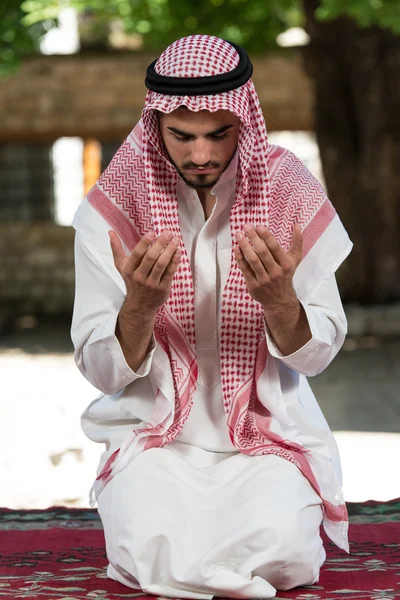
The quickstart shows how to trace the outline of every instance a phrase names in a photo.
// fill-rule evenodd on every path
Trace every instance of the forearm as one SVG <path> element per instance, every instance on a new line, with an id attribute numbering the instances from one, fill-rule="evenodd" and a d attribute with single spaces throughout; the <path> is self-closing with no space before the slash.
<path id="1" fill-rule="evenodd" d="M 144 367 L 138 371 L 133 371 L 128 364 L 116 334 L 118 316 L 125 298 L 126 291 L 122 285 L 118 285 L 118 278 L 110 277 L 111 267 L 109 273 L 105 269 L 103 263 L 99 262 L 77 234 L 75 242 L 75 263 L 76 287 L 74 309 L 71 330 L 71 336 L 75 349 L 74 358 L 77 366 L 84 377 L 94 386 L 106 394 L 114 394 L 137 379 L 146 375 L 151 365 L 152 356 L 149 351 L 140 364 Z M 98 243 L 103 255 L 111 251 L 108 244 L 104 243 L 104 249 L 101 245 L 106 236 L 99 233 Z M 101 232 L 101 223 L 96 223 L 99 232 Z M 136 330 L 142 326 L 140 322 Z M 149 361 L 145 360 L 149 355 Z"/>
<path id="2" fill-rule="evenodd" d="M 310 339 L 306 340 L 305 344 L 290 354 L 280 350 L 272 336 L 269 326 L 266 327 L 267 344 L 270 354 L 281 361 L 290 368 L 308 377 L 318 375 L 330 364 L 341 348 L 347 331 L 347 322 L 334 275 L 333 275 L 312 294 L 306 303 L 301 302 L 301 310 L 305 315 L 311 335 Z"/>
<path id="3" fill-rule="evenodd" d="M 277 347 L 282 354 L 286 356 L 292 354 L 301 348 L 313 337 L 309 326 L 307 317 L 303 307 L 297 298 L 295 296 L 282 303 L 276 304 L 272 304 L 264 308 L 264 316 L 271 337 Z"/>
<path id="4" fill-rule="evenodd" d="M 136 372 L 147 356 L 155 324 L 156 313 L 145 311 L 137 307 L 133 306 L 128 297 L 127 297 L 119 313 L 116 328 L 116 336 L 119 342 L 126 361 L 130 368 Z"/>

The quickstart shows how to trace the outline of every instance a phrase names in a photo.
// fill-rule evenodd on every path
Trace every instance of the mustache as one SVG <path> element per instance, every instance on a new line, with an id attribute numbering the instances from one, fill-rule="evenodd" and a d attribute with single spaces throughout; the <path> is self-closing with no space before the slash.
<path id="1" fill-rule="evenodd" d="M 198 165 L 195 164 L 191 162 L 190 163 L 186 163 L 182 165 L 182 168 L 187 169 L 198 169 L 205 168 L 203 169 L 214 168 L 219 168 L 221 164 L 214 162 L 210 162 L 206 164 Z"/>

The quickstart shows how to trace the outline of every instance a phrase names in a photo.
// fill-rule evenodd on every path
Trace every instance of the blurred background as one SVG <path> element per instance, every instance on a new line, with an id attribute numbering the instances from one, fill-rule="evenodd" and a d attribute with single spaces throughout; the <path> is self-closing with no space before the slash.
<path id="1" fill-rule="evenodd" d="M 326 372 L 310 381 L 337 441 L 342 455 L 345 499 L 350 501 L 381 500 L 400 497 L 400 226 L 400 12 L 398 0 L 146 0 L 27 0 L 23 2 L 3 0 L 0 9 L 0 507 L 43 508 L 53 505 L 88 506 L 88 493 L 102 449 L 82 436 L 79 415 L 98 393 L 75 368 L 69 333 L 74 293 L 73 230 L 71 226 L 74 211 L 140 117 L 145 94 L 144 77 L 146 68 L 171 41 L 188 34 L 209 33 L 244 45 L 253 60 L 255 85 L 259 95 L 271 141 L 291 149 L 323 183 L 354 243 L 354 250 L 337 275 L 349 322 L 349 335 L 342 350 Z"/>

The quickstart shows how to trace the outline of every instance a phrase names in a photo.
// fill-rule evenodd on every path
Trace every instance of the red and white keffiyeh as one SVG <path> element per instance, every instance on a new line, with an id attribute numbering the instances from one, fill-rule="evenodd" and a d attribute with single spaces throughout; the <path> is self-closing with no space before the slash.
<path id="1" fill-rule="evenodd" d="M 299 468 L 323 500 L 325 529 L 338 546 L 346 548 L 347 514 L 342 495 L 337 493 L 338 483 L 320 483 L 317 470 L 312 467 L 311 450 L 274 433 L 273 418 L 265 402 L 261 402 L 257 393 L 257 383 L 268 361 L 263 308 L 248 293 L 244 278 L 234 257 L 235 235 L 247 223 L 266 225 L 285 249 L 289 249 L 294 223 L 300 223 L 304 237 L 304 255 L 299 269 L 302 279 L 298 287 L 304 299 L 324 280 L 334 272 L 350 249 L 348 237 L 341 225 L 335 226 L 335 241 L 328 240 L 321 265 L 321 251 L 314 256 L 312 251 L 334 220 L 340 222 L 323 189 L 296 157 L 288 151 L 269 144 L 264 119 L 252 79 L 237 89 L 216 95 L 198 96 L 168 96 L 148 91 L 141 119 L 117 152 L 109 166 L 88 194 L 89 203 L 106 219 L 131 251 L 143 235 L 152 230 L 158 235 L 166 229 L 181 237 L 176 190 L 178 173 L 166 156 L 158 130 L 157 111 L 169 113 L 184 104 L 191 111 L 208 110 L 212 112 L 222 109 L 230 111 L 241 119 L 241 127 L 238 144 L 239 156 L 235 202 L 230 215 L 232 247 L 231 268 L 222 299 L 220 351 L 223 399 L 230 437 L 237 450 L 248 455 L 274 454 L 289 460 Z M 198 372 L 196 352 L 194 288 L 188 253 L 181 242 L 181 262 L 175 277 L 169 299 L 158 312 L 154 333 L 157 342 L 168 356 L 174 382 L 175 400 L 168 413 L 164 409 L 165 398 L 159 391 L 156 397 L 153 419 L 146 427 L 134 430 L 119 450 L 110 457 L 96 481 L 93 490 L 96 497 L 111 478 L 119 472 L 141 451 L 154 447 L 162 447 L 176 438 L 188 417 L 193 402 Z M 162 53 L 155 66 L 157 74 L 178 77 L 201 77 L 225 73 L 236 67 L 239 60 L 237 50 L 227 42 L 211 36 L 193 35 L 176 41 Z"/>

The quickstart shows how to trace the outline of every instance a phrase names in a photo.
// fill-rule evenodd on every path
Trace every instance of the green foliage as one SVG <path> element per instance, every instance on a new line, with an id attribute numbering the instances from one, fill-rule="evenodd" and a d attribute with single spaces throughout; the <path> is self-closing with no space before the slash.
<path id="1" fill-rule="evenodd" d="M 26 15 L 25 11 L 21 8 L 21 3 L 10 0 L 3 0 L 0 6 L 0 76 L 11 73 L 16 69 L 20 59 L 24 56 L 37 53 L 39 49 L 40 40 L 43 34 L 55 25 L 56 21 L 44 21 L 29 25 L 25 24 L 23 20 Z"/>
<path id="2" fill-rule="evenodd" d="M 45 32 L 55 26 L 61 9 L 72 5 L 79 13 L 93 14 L 101 24 L 120 21 L 126 33 L 140 34 L 144 47 L 159 50 L 180 37 L 196 33 L 206 33 L 234 41 L 244 46 L 252 54 L 276 48 L 276 36 L 290 26 L 302 25 L 304 19 L 300 0 L 25 0 L 3 0 L 0 7 L 0 75 L 13 70 L 21 57 L 38 52 L 40 39 Z M 330 20 L 344 15 L 354 19 L 362 28 L 374 25 L 400 33 L 400 0 L 322 0 L 316 15 L 323 20 Z"/>
<path id="3" fill-rule="evenodd" d="M 377 26 L 384 29 L 388 29 L 396 34 L 400 34 L 400 0 L 321 0 L 321 6 L 317 9 L 316 16 L 322 20 L 330 20 L 342 16 L 346 16 L 351 18 L 357 22 L 360 27 L 366 27 Z"/>
<path id="4" fill-rule="evenodd" d="M 296 0 L 121 0 L 70 0 L 69 4 L 81 12 L 90 12 L 101 19 L 122 21 L 125 31 L 143 36 L 144 47 L 156 49 L 165 47 L 175 39 L 195 33 L 205 33 L 230 39 L 244 45 L 251 52 L 261 52 L 276 46 L 275 37 L 288 27 L 299 24 L 301 20 L 301 14 Z M 21 8 L 27 12 L 24 22 L 28 25 L 56 17 L 59 3 L 40 0 L 25 0 Z"/>

